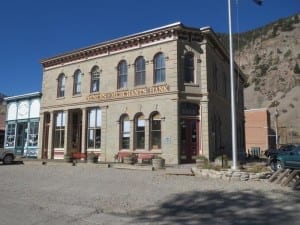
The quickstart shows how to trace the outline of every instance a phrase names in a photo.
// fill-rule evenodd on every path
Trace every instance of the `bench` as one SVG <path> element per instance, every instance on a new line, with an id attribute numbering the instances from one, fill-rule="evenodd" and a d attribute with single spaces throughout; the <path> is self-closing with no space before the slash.
<path id="1" fill-rule="evenodd" d="M 145 161 L 152 162 L 150 161 L 154 158 L 154 154 L 148 153 L 138 153 L 137 155 L 137 159 L 139 163 L 142 163 L 145 159 Z"/>
<path id="2" fill-rule="evenodd" d="M 77 160 L 75 161 L 83 159 L 86 160 L 87 158 L 87 154 L 85 153 L 77 152 L 73 152 L 71 155 L 72 160 Z"/>
<path id="3" fill-rule="evenodd" d="M 115 157 L 117 161 L 118 159 L 119 162 L 123 162 L 123 158 L 126 157 L 133 155 L 132 154 L 132 152 L 121 152 L 121 151 L 117 153 Z"/>

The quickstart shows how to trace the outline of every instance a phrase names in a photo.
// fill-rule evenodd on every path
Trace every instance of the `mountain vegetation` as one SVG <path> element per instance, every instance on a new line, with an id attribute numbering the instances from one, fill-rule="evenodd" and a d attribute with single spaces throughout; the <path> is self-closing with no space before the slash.
<path id="1" fill-rule="evenodd" d="M 248 78 L 244 89 L 245 101 L 245 109 L 266 108 L 270 111 L 271 126 L 275 127 L 275 116 L 277 116 L 280 139 L 280 143 L 300 143 L 300 38 L 300 14 L 296 14 L 286 18 L 280 19 L 263 27 L 243 33 L 235 34 L 233 36 L 234 54 L 236 62 Z M 220 34 L 220 38 L 228 47 L 228 35 L 224 34 Z"/>

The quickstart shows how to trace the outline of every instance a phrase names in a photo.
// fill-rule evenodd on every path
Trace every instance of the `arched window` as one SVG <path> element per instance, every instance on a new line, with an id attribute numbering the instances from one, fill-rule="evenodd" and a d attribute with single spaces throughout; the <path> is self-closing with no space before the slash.
<path id="1" fill-rule="evenodd" d="M 88 129 L 87 134 L 88 146 L 86 147 L 93 149 L 99 149 L 101 146 L 101 114 L 101 109 L 99 108 L 92 108 L 88 110 Z"/>
<path id="2" fill-rule="evenodd" d="M 91 71 L 91 83 L 90 92 L 99 92 L 100 88 L 100 71 L 98 66 L 94 66 Z"/>
<path id="3" fill-rule="evenodd" d="M 66 79 L 64 74 L 62 74 L 64 73 L 60 74 L 57 80 L 58 80 L 57 92 L 57 96 L 58 98 L 60 97 L 64 97 L 65 95 L 65 79 Z"/>
<path id="4" fill-rule="evenodd" d="M 135 121 L 135 149 L 144 149 L 145 147 L 145 122 L 144 115 L 140 114 L 136 116 Z"/>
<path id="5" fill-rule="evenodd" d="M 81 86 L 82 74 L 80 70 L 76 70 L 74 74 L 74 78 L 73 91 L 73 95 L 77 95 L 81 93 Z"/>
<path id="6" fill-rule="evenodd" d="M 194 83 L 194 54 L 191 52 L 189 52 L 185 54 L 184 61 L 184 82 L 187 83 Z"/>
<path id="7" fill-rule="evenodd" d="M 145 61 L 144 57 L 141 56 L 137 58 L 135 62 L 135 85 L 144 85 L 145 83 Z"/>
<path id="8" fill-rule="evenodd" d="M 161 147 L 161 117 L 159 113 L 157 112 L 156 112 L 152 114 L 150 118 L 150 148 L 153 149 L 160 149 Z"/>
<path id="9" fill-rule="evenodd" d="M 130 147 L 130 121 L 128 115 L 123 115 L 120 120 L 120 149 L 129 149 Z"/>
<path id="10" fill-rule="evenodd" d="M 122 60 L 118 65 L 118 89 L 122 88 L 126 88 L 127 86 L 127 76 L 128 78 L 127 64 L 125 60 Z"/>
<path id="11" fill-rule="evenodd" d="M 154 58 L 154 84 L 165 82 L 165 58 L 163 54 L 164 53 L 158 53 Z"/>

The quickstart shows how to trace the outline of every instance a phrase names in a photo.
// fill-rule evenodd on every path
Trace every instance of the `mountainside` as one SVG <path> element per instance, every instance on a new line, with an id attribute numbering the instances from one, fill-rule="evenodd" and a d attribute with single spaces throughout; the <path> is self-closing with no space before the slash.
<path id="1" fill-rule="evenodd" d="M 242 70 L 248 77 L 247 84 L 244 91 L 245 97 L 245 109 L 262 108 L 268 108 L 271 116 L 271 125 L 274 129 L 275 123 L 276 107 L 277 109 L 279 134 L 280 136 L 280 143 L 300 143 L 300 38 L 300 20 L 299 22 L 300 13 L 290 17 L 282 19 L 257 29 L 247 32 L 238 34 L 233 36 L 235 53 L 235 60 Z M 221 38 L 226 41 L 229 38 L 221 34 Z"/>

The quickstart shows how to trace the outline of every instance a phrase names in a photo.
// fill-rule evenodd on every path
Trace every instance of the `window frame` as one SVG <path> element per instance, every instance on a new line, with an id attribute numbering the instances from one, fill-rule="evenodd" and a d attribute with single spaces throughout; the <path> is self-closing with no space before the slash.
<path id="1" fill-rule="evenodd" d="M 187 52 L 184 57 L 184 83 L 195 83 L 195 62 L 194 53 L 192 52 Z"/>
<path id="2" fill-rule="evenodd" d="M 95 108 L 90 108 L 88 111 L 88 117 L 87 122 L 88 120 L 87 129 L 87 149 L 101 149 L 101 123 L 102 117 L 101 119 L 102 114 L 101 112 L 101 108 L 97 107 Z M 94 123 L 91 127 L 91 116 L 93 113 L 94 111 L 94 117 L 93 119 Z M 93 137 L 90 139 L 91 136 L 91 132 Z M 97 137 L 99 141 L 97 144 Z M 90 141 L 91 140 L 91 143 L 90 145 Z"/>
<path id="3" fill-rule="evenodd" d="M 58 76 L 57 81 L 57 98 L 63 98 L 65 95 L 65 89 L 66 77 L 64 73 L 62 73 Z"/>
<path id="4" fill-rule="evenodd" d="M 123 150 L 129 150 L 130 148 L 130 120 L 128 115 L 127 114 L 123 114 L 120 119 L 120 141 L 119 139 L 120 145 L 120 149 Z M 125 124 L 126 122 L 126 126 Z M 126 127 L 126 131 L 125 129 Z"/>
<path id="5" fill-rule="evenodd" d="M 81 70 L 76 70 L 74 74 L 73 81 L 73 95 L 79 95 L 81 94 L 82 80 L 82 74 Z"/>
<path id="6" fill-rule="evenodd" d="M 119 63 L 117 69 L 118 67 L 118 83 L 117 87 L 118 89 L 127 88 L 128 86 L 128 66 L 126 60 L 121 60 Z"/>
<path id="7" fill-rule="evenodd" d="M 28 141 L 28 147 L 37 147 L 38 145 L 39 126 L 39 121 L 31 121 L 29 122 Z"/>
<path id="8" fill-rule="evenodd" d="M 145 121 L 146 121 L 144 116 L 141 112 L 140 114 L 136 115 L 134 122 L 135 122 L 135 141 L 134 148 L 137 149 L 145 149 Z M 142 139 L 142 140 L 140 139 L 141 137 Z M 139 122 L 142 121 L 144 122 Z M 138 126 L 141 125 L 143 126 Z"/>
<path id="9" fill-rule="evenodd" d="M 149 133 L 150 135 L 150 149 L 153 150 L 161 149 L 162 138 L 161 123 L 161 117 L 159 112 L 155 112 L 151 114 L 150 119 Z M 156 127 L 159 126 L 159 129 L 154 129 L 154 127 Z M 159 121 L 158 124 L 154 124 L 154 122 L 157 123 L 156 121 Z M 156 142 L 155 138 L 158 137 L 158 139 Z"/>
<path id="10" fill-rule="evenodd" d="M 135 86 L 144 85 L 145 85 L 146 71 L 146 64 L 145 60 L 143 56 L 139 56 L 135 61 Z"/>
<path id="11" fill-rule="evenodd" d="M 66 120 L 66 116 L 65 112 L 61 111 L 57 111 L 55 115 L 55 119 L 54 136 L 54 148 L 64 148 L 64 144 L 65 131 L 66 123 L 65 118 Z M 61 119 L 60 120 L 60 121 L 57 120 Z M 60 119 L 59 117 L 60 115 Z"/>
<path id="12" fill-rule="evenodd" d="M 91 76 L 91 80 L 90 93 L 92 93 L 99 92 L 100 90 L 100 68 L 98 66 L 94 66 L 91 70 L 90 74 Z M 94 82 L 96 82 L 96 87 L 94 90 Z"/>
<path id="13" fill-rule="evenodd" d="M 154 73 L 153 82 L 154 84 L 163 83 L 166 81 L 166 66 L 164 54 L 161 52 L 160 52 L 156 54 L 153 60 L 154 68 Z"/>

